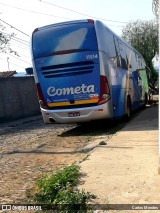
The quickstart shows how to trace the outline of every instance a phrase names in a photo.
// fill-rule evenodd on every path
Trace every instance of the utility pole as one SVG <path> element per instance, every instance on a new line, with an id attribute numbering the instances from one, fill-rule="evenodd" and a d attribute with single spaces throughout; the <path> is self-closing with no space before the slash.
<path id="1" fill-rule="evenodd" d="M 9 62 L 9 57 L 7 57 L 8 69 L 8 71 L 10 71 Z"/>
<path id="2" fill-rule="evenodd" d="M 159 14 L 160 0 L 152 0 L 152 10 L 156 18 L 157 23 L 159 23 L 159 31 L 160 29 L 160 18 Z M 159 162 L 158 173 L 160 176 L 160 138 L 159 141 Z M 159 40 L 159 56 L 160 54 L 160 39 Z M 160 58 L 159 60 L 159 72 L 160 70 Z M 160 86 L 159 88 L 159 95 L 160 93 Z M 159 109 L 159 115 L 160 113 L 160 107 Z M 160 38 L 160 34 L 159 33 L 159 38 Z"/>

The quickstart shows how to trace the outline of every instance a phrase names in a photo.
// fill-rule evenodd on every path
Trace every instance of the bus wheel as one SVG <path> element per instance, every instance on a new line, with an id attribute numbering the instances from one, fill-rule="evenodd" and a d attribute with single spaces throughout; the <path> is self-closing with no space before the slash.
<path id="1" fill-rule="evenodd" d="M 145 94 L 145 107 L 148 103 L 148 98 L 149 100 L 148 96 L 149 96 L 146 92 Z"/>
<path id="2" fill-rule="evenodd" d="M 129 121 L 131 114 L 131 104 L 130 97 L 127 98 L 127 103 L 126 116 L 126 120 Z"/>

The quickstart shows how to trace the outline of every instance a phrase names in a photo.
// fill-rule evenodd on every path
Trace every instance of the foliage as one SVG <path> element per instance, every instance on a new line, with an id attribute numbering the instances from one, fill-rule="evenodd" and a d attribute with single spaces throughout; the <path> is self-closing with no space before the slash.
<path id="1" fill-rule="evenodd" d="M 158 23 L 159 19 L 159 0 L 152 0 L 152 10 L 156 17 Z"/>
<path id="2" fill-rule="evenodd" d="M 11 46 L 10 48 L 10 43 L 11 39 L 15 37 L 15 33 L 13 33 L 9 34 L 4 32 L 6 28 L 0 23 L 0 52 L 3 53 L 12 53 L 16 55 L 18 55 L 16 51 L 12 50 Z"/>
<path id="3" fill-rule="evenodd" d="M 63 212 L 64 208 L 66 213 L 73 212 L 86 212 L 87 208 L 86 204 L 87 202 L 92 196 L 91 194 L 87 192 L 87 193 L 83 190 L 81 191 L 75 188 L 75 187 L 78 182 L 80 173 L 79 171 L 80 167 L 75 164 L 70 165 L 72 166 L 66 166 L 53 173 L 51 176 L 46 176 L 38 180 L 36 184 L 36 192 L 32 196 L 32 200 L 37 203 L 44 204 L 49 204 L 58 205 L 59 211 L 60 209 L 62 213 Z"/>
<path id="4" fill-rule="evenodd" d="M 152 21 L 144 21 L 136 20 L 138 21 L 128 23 L 123 29 L 122 32 L 122 37 L 127 41 L 136 49 L 141 53 L 145 60 L 147 66 L 150 68 L 151 72 L 151 81 L 153 85 L 156 83 L 158 76 L 153 67 L 152 60 L 154 56 L 158 53 L 158 24 L 151 20 Z"/>

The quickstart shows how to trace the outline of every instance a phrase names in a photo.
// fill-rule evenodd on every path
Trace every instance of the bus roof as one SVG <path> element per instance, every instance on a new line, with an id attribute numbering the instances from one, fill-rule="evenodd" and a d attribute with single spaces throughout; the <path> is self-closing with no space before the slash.
<path id="1" fill-rule="evenodd" d="M 94 20 L 92 19 L 85 19 L 81 20 L 76 20 L 64 22 L 56 23 L 44 26 L 40 27 L 35 29 L 35 31 L 44 30 L 49 28 L 54 27 L 65 25 L 75 24 L 80 23 L 85 23 L 89 22 L 90 23 L 94 23 Z"/>

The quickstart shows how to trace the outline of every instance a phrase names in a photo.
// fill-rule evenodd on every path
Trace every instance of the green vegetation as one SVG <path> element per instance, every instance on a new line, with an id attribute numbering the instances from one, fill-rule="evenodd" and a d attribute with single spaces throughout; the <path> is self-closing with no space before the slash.
<path id="1" fill-rule="evenodd" d="M 153 65 L 152 60 L 158 51 L 158 24 L 154 21 L 146 21 L 136 20 L 138 21 L 130 22 L 123 28 L 122 33 L 122 37 L 127 41 L 141 53 L 145 60 L 146 64 L 150 69 L 151 70 L 150 77 L 151 82 L 154 87 L 157 84 L 158 76 L 157 72 L 154 69 Z"/>
<path id="2" fill-rule="evenodd" d="M 52 175 L 43 177 L 44 178 L 39 179 L 36 183 L 35 191 L 30 194 L 29 197 L 30 201 L 36 202 L 38 204 L 43 204 L 58 205 L 59 212 L 63 212 L 67 213 L 74 212 L 80 212 L 82 213 L 87 212 L 87 202 L 94 196 L 89 193 L 84 191 L 84 190 L 80 191 L 76 186 L 79 180 L 80 171 L 79 173 L 80 168 L 78 165 L 74 164 L 70 165 L 72 166 L 66 166 L 53 173 Z"/>

